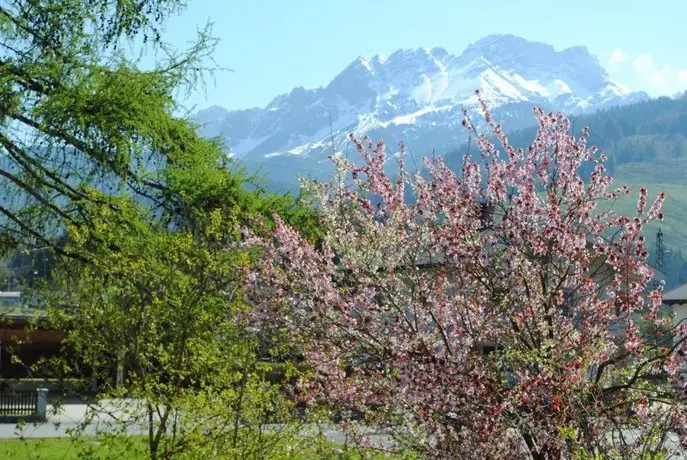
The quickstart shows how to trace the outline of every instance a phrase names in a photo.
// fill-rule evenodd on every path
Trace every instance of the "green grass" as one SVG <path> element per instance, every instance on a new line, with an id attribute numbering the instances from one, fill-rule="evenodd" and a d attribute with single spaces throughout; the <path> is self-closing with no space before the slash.
<path id="1" fill-rule="evenodd" d="M 131 437 L 131 446 L 118 448 L 112 448 L 112 444 L 105 446 L 95 438 L 68 438 L 10 439 L 0 440 L 0 459 L 45 460 L 72 460 L 95 459 L 138 460 L 147 458 L 146 438 L 140 437 Z M 313 446 L 306 446 L 289 459 L 294 460 L 327 459 L 346 460 L 368 459 L 375 460 L 384 460 L 396 458 L 410 458 L 405 456 L 401 457 L 394 457 L 382 454 L 378 454 L 367 451 L 362 455 L 357 450 L 351 449 L 347 451 L 338 445 L 326 442 Z"/>
<path id="2" fill-rule="evenodd" d="M 652 204 L 655 197 L 662 191 L 666 192 L 666 199 L 662 209 L 665 215 L 664 221 L 655 220 L 646 226 L 644 234 L 650 242 L 654 241 L 659 225 L 664 233 L 664 241 L 666 246 L 678 249 L 687 248 L 687 184 L 681 185 L 666 183 L 638 182 L 634 183 L 617 179 L 618 184 L 626 184 L 631 187 L 632 192 L 629 196 L 619 200 L 615 204 L 614 209 L 620 214 L 632 216 L 636 215 L 636 202 L 639 190 L 643 185 L 648 191 L 648 207 Z"/>
<path id="3" fill-rule="evenodd" d="M 83 439 L 76 441 L 70 438 L 41 438 L 24 440 L 14 439 L 0 441 L 0 458 L 5 459 L 50 460 L 81 460 L 86 458 L 131 460 L 146 459 L 144 439 L 134 440 L 134 449 L 108 449 L 95 439 Z"/>
<path id="4" fill-rule="evenodd" d="M 630 216 L 636 216 L 636 204 L 640 187 L 646 187 L 648 191 L 648 207 L 652 204 L 655 197 L 662 191 L 666 192 L 666 199 L 662 209 L 665 214 L 664 221 L 654 221 L 645 228 L 644 234 L 650 243 L 654 241 L 659 225 L 662 229 L 664 234 L 664 242 L 667 247 L 678 249 L 687 247 L 687 158 L 672 158 L 668 159 L 656 159 L 651 162 L 631 163 L 618 165 L 614 174 L 614 182 L 611 188 L 627 185 L 631 188 L 631 194 L 620 199 L 614 204 L 613 208 L 617 213 Z"/>
<path id="5" fill-rule="evenodd" d="M 617 165 L 613 176 L 621 180 L 625 180 L 634 183 L 641 183 L 648 182 L 658 184 L 666 184 L 681 185 L 687 187 L 687 158 L 659 158 L 648 161 Z"/>

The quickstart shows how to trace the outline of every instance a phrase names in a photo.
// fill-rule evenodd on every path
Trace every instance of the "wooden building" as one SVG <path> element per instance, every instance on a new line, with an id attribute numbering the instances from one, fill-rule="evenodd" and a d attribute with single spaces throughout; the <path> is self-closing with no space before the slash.
<path id="1" fill-rule="evenodd" d="M 56 355 L 60 349 L 60 344 L 64 336 L 62 332 L 40 327 L 40 318 L 44 313 L 26 306 L 21 301 L 21 292 L 0 292 L 0 378 L 5 379 L 40 377 L 48 377 L 36 374 L 29 368 L 40 359 Z"/>

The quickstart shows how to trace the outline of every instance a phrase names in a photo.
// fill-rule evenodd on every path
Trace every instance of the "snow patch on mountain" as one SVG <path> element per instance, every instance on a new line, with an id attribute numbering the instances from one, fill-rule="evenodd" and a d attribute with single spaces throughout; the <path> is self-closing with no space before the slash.
<path id="1" fill-rule="evenodd" d="M 294 173 L 278 167 L 274 161 L 278 157 L 297 162 L 293 169 L 321 169 L 329 154 L 349 149 L 348 133 L 365 134 L 385 138 L 390 145 L 399 140 L 425 153 L 435 147 L 439 148 L 464 139 L 465 133 L 459 126 L 462 119 L 461 109 L 466 106 L 477 119 L 475 90 L 479 89 L 488 103 L 511 129 L 534 122 L 530 106 L 538 105 L 550 110 L 561 110 L 570 115 L 648 99 L 648 94 L 632 91 L 611 79 L 595 57 L 584 46 L 557 51 L 549 45 L 530 41 L 510 35 L 491 35 L 469 45 L 461 55 L 453 55 L 442 48 L 419 48 L 396 51 L 390 55 L 362 56 L 352 62 L 325 87 L 307 89 L 301 87 L 278 96 L 264 108 L 228 112 L 220 107 L 212 107 L 198 113 L 195 120 L 202 125 L 200 133 L 207 136 L 223 135 L 235 156 L 266 165 L 268 175 Z"/>

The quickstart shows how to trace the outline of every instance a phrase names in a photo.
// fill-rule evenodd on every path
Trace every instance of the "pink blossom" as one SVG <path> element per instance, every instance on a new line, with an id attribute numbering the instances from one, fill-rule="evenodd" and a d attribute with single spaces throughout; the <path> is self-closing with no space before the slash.
<path id="1" fill-rule="evenodd" d="M 325 236 L 317 249 L 279 220 L 271 238 L 250 240 L 261 247 L 264 255 L 247 281 L 248 298 L 255 306 L 257 324 L 286 331 L 314 371 L 301 383 L 308 400 L 363 412 L 371 422 L 395 426 L 395 436 L 429 458 L 508 458 L 525 445 L 540 458 L 565 458 L 571 448 L 601 449 L 597 440 L 619 423 L 642 434 L 657 424 L 668 430 L 685 421 L 684 395 L 668 394 L 675 408 L 669 417 L 637 397 L 638 390 L 652 384 L 654 375 L 669 374 L 674 388 L 684 388 L 685 347 L 658 346 L 641 328 L 661 328 L 666 324 L 660 313 L 661 289 L 647 290 L 654 274 L 647 264 L 648 252 L 642 232 L 647 222 L 661 217 L 662 193 L 646 211 L 648 191 L 640 188 L 636 216 L 614 215 L 607 202 L 631 191 L 625 186 L 612 190 L 601 153 L 587 145 L 588 129 L 575 139 L 566 116 L 535 110 L 539 130 L 527 151 L 511 147 L 502 127 L 494 121 L 484 100 L 480 100 L 486 124 L 499 145 L 497 149 L 466 115 L 463 124 L 475 140 L 480 152 L 465 155 L 461 171 L 451 171 L 440 158 L 424 160 L 428 175 L 408 174 L 401 158 L 394 178 L 386 172 L 386 144 L 350 136 L 363 161 L 362 167 L 336 157 L 337 177 L 329 184 L 312 185 Z M 579 169 L 590 162 L 594 168 L 588 184 L 581 180 Z M 575 439 L 562 440 L 563 429 L 577 432 Z M 411 203 L 405 199 L 409 191 L 416 197 Z"/>

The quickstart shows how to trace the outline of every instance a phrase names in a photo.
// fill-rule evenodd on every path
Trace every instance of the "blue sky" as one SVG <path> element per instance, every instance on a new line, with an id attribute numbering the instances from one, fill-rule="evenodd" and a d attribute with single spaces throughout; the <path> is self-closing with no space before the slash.
<path id="1" fill-rule="evenodd" d="M 552 44 L 557 50 L 582 44 L 597 56 L 612 78 L 634 90 L 644 90 L 653 95 L 670 94 L 687 89 L 687 0 L 578 0 L 566 2 L 551 0 L 493 0 L 484 2 L 451 0 L 188 0 L 188 9 L 169 21 L 164 37 L 171 46 L 183 47 L 194 38 L 196 29 L 209 21 L 214 23 L 213 34 L 221 40 L 214 56 L 218 65 L 233 71 L 217 73 L 204 92 L 198 90 L 183 102 L 198 109 L 218 104 L 228 109 L 239 109 L 266 105 L 272 98 L 297 86 L 314 87 L 325 85 L 358 55 L 391 54 L 396 49 L 439 46 L 459 55 L 468 44 L 492 33 L 511 33 L 527 39 Z"/>

